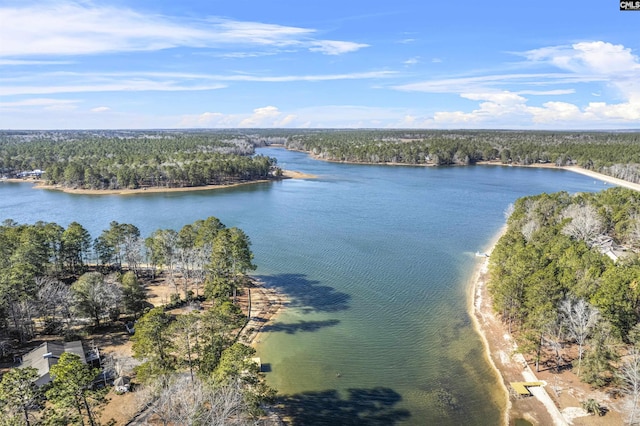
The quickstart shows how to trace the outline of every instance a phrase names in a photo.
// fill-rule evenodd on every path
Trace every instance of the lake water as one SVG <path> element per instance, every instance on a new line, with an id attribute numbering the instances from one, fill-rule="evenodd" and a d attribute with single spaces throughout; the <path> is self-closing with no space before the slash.
<path id="1" fill-rule="evenodd" d="M 478 260 L 474 252 L 483 250 L 504 223 L 503 210 L 520 196 L 564 190 L 570 192 L 599 190 L 608 187 L 590 178 L 565 171 L 492 166 L 433 168 L 333 164 L 314 160 L 304 154 L 268 147 L 258 152 L 277 157 L 282 168 L 318 175 L 317 179 L 281 181 L 220 190 L 128 196 L 66 194 L 54 191 L 32 190 L 28 184 L 0 183 L 0 220 L 11 218 L 18 222 L 53 221 L 65 227 L 74 220 L 84 225 L 95 239 L 111 220 L 137 225 L 145 237 L 158 228 L 175 228 L 214 215 L 228 226 L 240 226 L 252 239 L 258 276 L 288 295 L 292 303 L 261 336 L 257 351 L 269 370 L 267 379 L 296 411 L 297 424 L 416 424 L 498 424 L 504 405 L 496 378 L 483 355 L 482 343 L 472 328 L 467 309 L 468 285 Z"/>

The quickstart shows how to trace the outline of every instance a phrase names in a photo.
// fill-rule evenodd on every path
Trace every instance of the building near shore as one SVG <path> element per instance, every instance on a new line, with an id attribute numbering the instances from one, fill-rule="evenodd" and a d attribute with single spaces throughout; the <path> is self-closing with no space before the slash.
<path id="1" fill-rule="evenodd" d="M 19 368 L 34 367 L 38 372 L 38 378 L 35 383 L 38 387 L 52 381 L 50 374 L 50 368 L 57 363 L 61 355 L 66 352 L 78 355 L 83 363 L 87 363 L 87 359 L 81 340 L 70 342 L 45 342 L 22 357 L 22 362 Z"/>

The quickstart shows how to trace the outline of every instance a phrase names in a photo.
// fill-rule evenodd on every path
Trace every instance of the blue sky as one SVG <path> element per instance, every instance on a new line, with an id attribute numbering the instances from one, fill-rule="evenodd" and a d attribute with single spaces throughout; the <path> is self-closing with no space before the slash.
<path id="1" fill-rule="evenodd" d="M 611 129 L 640 128 L 640 11 L 621 12 L 615 0 L 508 2 L 504 1 L 332 0 L 289 1 L 151 0 L 50 1 L 0 0 L 0 129 L 187 128 L 287 127 L 292 128 L 426 128 Z"/>

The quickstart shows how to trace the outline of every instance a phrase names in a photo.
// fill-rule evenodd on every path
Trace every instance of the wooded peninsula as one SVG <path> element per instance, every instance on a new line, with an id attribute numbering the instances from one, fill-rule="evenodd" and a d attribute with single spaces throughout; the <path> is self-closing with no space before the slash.
<path id="1" fill-rule="evenodd" d="M 281 145 L 288 149 L 308 152 L 316 158 L 329 161 L 375 164 L 427 165 L 433 166 L 468 165 L 487 163 L 510 165 L 537 165 L 576 166 L 640 184 L 640 132 L 579 132 L 517 131 L 367 130 L 252 129 L 242 130 L 74 131 L 0 131 L 0 176 L 7 178 L 40 178 L 48 184 L 64 188 L 105 190 L 152 188 L 188 188 L 279 178 L 283 175 L 275 159 L 254 154 L 256 146 Z"/>

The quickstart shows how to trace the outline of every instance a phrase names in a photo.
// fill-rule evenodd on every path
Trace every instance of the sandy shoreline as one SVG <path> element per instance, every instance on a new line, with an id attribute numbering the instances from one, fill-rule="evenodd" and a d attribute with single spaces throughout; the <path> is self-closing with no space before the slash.
<path id="1" fill-rule="evenodd" d="M 517 419 L 524 419 L 534 424 L 545 425 L 566 425 L 567 423 L 543 387 L 537 388 L 534 398 L 512 398 L 509 388 L 509 383 L 515 381 L 538 381 L 521 354 L 514 354 L 516 346 L 512 338 L 505 329 L 503 324 L 493 311 L 490 294 L 487 287 L 489 258 L 487 257 L 479 261 L 473 274 L 469 307 L 473 325 L 483 341 L 486 357 L 500 381 L 504 399 L 506 403 L 502 417 L 503 425 L 513 424 Z M 506 231 L 506 225 L 491 239 L 490 249 L 485 252 L 490 254 L 498 240 Z"/>
<path id="2" fill-rule="evenodd" d="M 248 322 L 243 329 L 241 333 L 242 342 L 250 345 L 255 348 L 260 341 L 260 334 L 263 328 L 268 325 L 276 319 L 278 315 L 288 302 L 288 300 L 284 294 L 278 292 L 272 287 L 265 286 L 265 283 L 255 278 L 251 278 L 252 286 L 246 289 L 246 294 L 240 298 L 241 305 L 248 306 L 249 294 L 251 295 L 251 310 Z"/>
<path id="3" fill-rule="evenodd" d="M 59 185 L 46 185 L 43 180 L 29 179 L 20 179 L 14 178 L 8 179 L 4 179 L 4 181 L 15 183 L 27 183 L 32 184 L 34 189 L 41 189 L 59 191 L 72 194 L 93 195 L 130 195 L 152 193 L 160 193 L 181 192 L 202 191 L 231 188 L 235 187 L 276 181 L 284 179 L 313 179 L 318 177 L 314 175 L 292 170 L 283 170 L 282 177 L 271 179 L 266 179 L 243 182 L 237 182 L 229 184 L 211 185 L 188 187 L 171 188 L 155 187 L 149 187 L 134 189 L 99 190 L 66 188 Z"/>
<path id="4" fill-rule="evenodd" d="M 548 385 L 544 387 L 530 388 L 534 396 L 529 398 L 513 398 L 509 389 L 509 383 L 515 381 L 537 381 L 542 377 L 547 378 L 548 374 L 534 373 L 523 356 L 514 352 L 517 346 L 504 325 L 493 311 L 491 297 L 487 289 L 489 256 L 478 262 L 473 274 L 469 294 L 469 310 L 474 327 L 480 336 L 485 348 L 485 356 L 499 377 L 506 400 L 506 407 L 503 417 L 503 424 L 513 424 L 518 419 L 524 419 L 534 424 L 546 425 L 591 424 L 616 424 L 621 420 L 619 414 L 611 412 L 604 417 L 586 417 L 579 405 L 577 396 L 584 398 L 584 388 L 588 388 L 569 372 L 554 377 L 564 389 L 556 383 L 553 398 L 550 394 L 552 388 Z M 536 165 L 524 167 L 538 167 L 568 170 L 623 187 L 640 191 L 640 185 L 577 167 L 558 167 L 554 165 Z M 498 241 L 508 228 L 505 224 L 490 241 L 486 253 L 490 254 Z M 575 393 L 573 401 L 559 395 L 562 390 L 566 390 L 568 394 Z M 616 404 L 602 394 L 597 400 L 608 402 L 611 408 Z"/>

